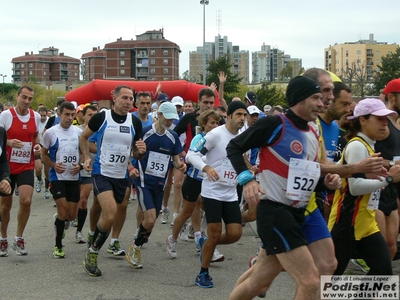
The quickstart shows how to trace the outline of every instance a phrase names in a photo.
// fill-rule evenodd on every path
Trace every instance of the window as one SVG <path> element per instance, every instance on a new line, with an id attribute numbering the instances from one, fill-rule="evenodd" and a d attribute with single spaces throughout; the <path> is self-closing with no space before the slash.
<path id="1" fill-rule="evenodd" d="M 151 59 L 150 62 L 150 64 L 154 65 L 155 63 L 155 59 Z"/>
<path id="2" fill-rule="evenodd" d="M 46 71 L 45 72 L 44 70 L 43 75 L 46 75 Z"/>
<path id="3" fill-rule="evenodd" d="M 21 68 L 24 68 L 25 66 L 25 64 L 23 63 L 21 63 Z"/>
<path id="4" fill-rule="evenodd" d="M 24 71 L 22 69 L 21 74 L 22 75 L 24 75 Z"/>
<path id="5" fill-rule="evenodd" d="M 357 54 L 360 55 L 361 54 L 361 50 L 357 50 Z"/>
<path id="6" fill-rule="evenodd" d="M 346 50 L 346 57 L 348 57 L 348 50 Z"/>
<path id="7" fill-rule="evenodd" d="M 150 53 L 151 55 L 155 55 L 155 50 L 151 50 Z"/>
<path id="8" fill-rule="evenodd" d="M 361 59 L 357 59 L 357 63 L 361 63 Z"/>
<path id="9" fill-rule="evenodd" d="M 151 74 L 155 74 L 156 72 L 155 73 L 155 68 L 151 68 L 150 71 Z"/>
<path id="10" fill-rule="evenodd" d="M 168 74 L 168 68 L 164 68 L 163 70 L 163 74 Z"/>
<path id="11" fill-rule="evenodd" d="M 120 72 L 121 75 L 125 75 L 125 70 L 123 69 L 121 69 Z"/>
<path id="12" fill-rule="evenodd" d="M 380 59 L 376 59 L 376 63 L 379 64 L 381 63 L 381 60 Z"/>
<path id="13" fill-rule="evenodd" d="M 125 51 L 123 50 L 120 51 L 120 56 L 123 56 L 121 57 L 125 56 Z"/>
<path id="14" fill-rule="evenodd" d="M 164 55 L 168 55 L 168 50 L 164 50 L 163 53 Z"/>
<path id="15" fill-rule="evenodd" d="M 163 62 L 164 65 L 168 65 L 168 59 L 164 59 Z"/>
<path id="16" fill-rule="evenodd" d="M 123 66 L 125 65 L 125 61 L 124 60 L 120 60 L 120 65 Z"/>
<path id="17" fill-rule="evenodd" d="M 33 71 L 29 71 L 29 75 L 33 75 Z"/>
<path id="18" fill-rule="evenodd" d="M 32 68 L 33 66 L 33 64 L 31 63 L 29 63 L 29 68 Z"/>
<path id="19" fill-rule="evenodd" d="M 43 68 L 46 68 L 46 63 L 43 63 Z"/>
<path id="20" fill-rule="evenodd" d="M 77 73 L 75 71 L 74 76 L 77 76 Z"/>
<path id="21" fill-rule="evenodd" d="M 376 51 L 376 54 L 379 55 L 380 55 L 380 51 Z"/>

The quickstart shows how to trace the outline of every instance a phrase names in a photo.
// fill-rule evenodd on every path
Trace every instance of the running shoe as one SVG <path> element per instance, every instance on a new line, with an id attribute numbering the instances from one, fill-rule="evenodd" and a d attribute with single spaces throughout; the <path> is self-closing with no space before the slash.
<path id="1" fill-rule="evenodd" d="M 370 269 L 369 267 L 363 259 L 351 259 L 351 262 L 358 267 L 365 273 L 368 273 Z"/>
<path id="2" fill-rule="evenodd" d="M 125 256 L 126 259 L 133 269 L 142 269 L 143 267 L 141 261 L 141 250 L 136 245 L 132 245 L 128 247 L 128 252 Z"/>
<path id="3" fill-rule="evenodd" d="M 215 251 L 214 249 L 213 255 L 210 262 L 212 263 L 216 262 L 220 262 L 224 261 L 225 258 L 223 254 L 221 254 L 215 247 Z"/>
<path id="4" fill-rule="evenodd" d="M 85 255 L 85 260 L 84 258 L 83 264 L 85 271 L 91 276 L 101 276 L 102 274 L 100 270 L 97 266 L 98 252 L 88 249 Z"/>
<path id="5" fill-rule="evenodd" d="M 86 243 L 86 239 L 85 241 L 83 234 L 81 233 L 83 232 L 77 231 L 75 235 L 77 245 L 78 244 L 82 244 Z"/>
<path id="6" fill-rule="evenodd" d="M 174 241 L 172 237 L 172 235 L 171 235 L 166 239 L 166 243 L 167 245 L 166 250 L 169 255 L 171 258 L 175 258 L 177 257 L 177 253 L 176 249 L 177 245 L 177 241 Z"/>
<path id="7" fill-rule="evenodd" d="M 64 254 L 62 247 L 61 249 L 56 246 L 54 248 L 53 257 L 56 258 L 60 259 L 61 258 L 65 258 L 65 252 Z"/>
<path id="8" fill-rule="evenodd" d="M 178 215 L 178 213 L 173 213 L 172 221 L 170 222 L 170 226 L 173 227 L 174 226 L 174 222 L 176 218 Z"/>
<path id="9" fill-rule="evenodd" d="M 115 256 L 123 256 L 125 255 L 125 251 L 120 247 L 120 244 L 118 240 L 115 240 L 113 244 L 109 244 L 108 248 L 107 249 L 107 253 L 112 254 Z"/>
<path id="10" fill-rule="evenodd" d="M 188 241 L 188 227 L 187 223 L 184 223 L 184 224 L 179 234 L 179 238 L 183 241 Z"/>
<path id="11" fill-rule="evenodd" d="M 71 226 L 74 227 L 78 227 L 78 220 L 76 217 L 75 219 L 71 221 Z"/>
<path id="12" fill-rule="evenodd" d="M 207 237 L 203 237 L 203 236 L 198 239 L 198 244 L 200 249 L 199 256 L 200 263 L 202 263 L 202 248 L 207 239 Z"/>
<path id="13" fill-rule="evenodd" d="M 193 239 L 195 238 L 194 231 L 193 223 L 191 222 L 190 221 L 188 228 L 188 237 L 189 239 Z"/>
<path id="14" fill-rule="evenodd" d="M 8 255 L 8 242 L 5 238 L 3 241 L 3 238 L 0 242 L 0 257 L 7 257 Z"/>
<path id="15" fill-rule="evenodd" d="M 37 180 L 35 185 L 35 189 L 37 193 L 40 193 L 42 188 L 43 182 L 44 181 L 41 181 Z"/>
<path id="16" fill-rule="evenodd" d="M 161 224 L 166 224 L 168 223 L 169 215 L 170 213 L 168 208 L 163 208 L 161 212 L 161 221 L 160 219 Z"/>
<path id="17" fill-rule="evenodd" d="M 94 240 L 94 235 L 93 235 L 89 233 L 88 232 L 87 239 L 87 245 L 89 249 L 93 244 Z"/>
<path id="18" fill-rule="evenodd" d="M 195 280 L 195 284 L 200 287 L 205 288 L 213 288 L 213 284 L 212 279 L 208 272 L 203 272 L 198 274 Z"/>
<path id="19" fill-rule="evenodd" d="M 44 198 L 46 199 L 50 199 L 50 191 L 47 189 L 45 189 L 44 194 Z"/>
<path id="20" fill-rule="evenodd" d="M 22 256 L 24 256 L 28 254 L 28 253 L 25 248 L 25 243 L 23 238 L 18 238 L 18 240 L 14 242 L 12 246 L 13 250 L 15 250 L 17 255 Z"/>

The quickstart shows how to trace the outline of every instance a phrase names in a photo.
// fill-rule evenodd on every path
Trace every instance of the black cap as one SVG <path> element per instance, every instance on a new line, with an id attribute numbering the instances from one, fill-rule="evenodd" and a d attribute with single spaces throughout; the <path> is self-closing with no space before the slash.
<path id="1" fill-rule="evenodd" d="M 227 115 L 231 115 L 238 109 L 242 108 L 246 110 L 247 112 L 247 107 L 243 102 L 239 101 L 232 101 L 228 106 Z"/>
<path id="2" fill-rule="evenodd" d="M 321 89 L 317 82 L 307 77 L 303 76 L 295 76 L 289 83 L 286 92 L 286 97 L 288 102 L 289 108 L 304 100 L 312 95 L 316 93 L 321 93 Z"/>
<path id="3" fill-rule="evenodd" d="M 255 93 L 251 91 L 247 92 L 245 95 L 245 99 L 251 103 L 253 104 L 257 102 L 258 100 L 257 101 L 257 97 L 256 93 Z"/>

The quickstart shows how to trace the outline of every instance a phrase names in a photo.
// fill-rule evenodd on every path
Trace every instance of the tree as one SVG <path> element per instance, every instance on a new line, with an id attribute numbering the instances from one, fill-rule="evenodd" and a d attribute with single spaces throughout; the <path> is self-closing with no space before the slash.
<path id="1" fill-rule="evenodd" d="M 292 62 L 287 62 L 285 66 L 282 69 L 279 76 L 281 81 L 291 81 L 289 80 L 293 78 L 293 67 L 291 63 Z"/>
<path id="2" fill-rule="evenodd" d="M 372 81 L 368 75 L 369 71 L 366 65 L 366 62 L 362 63 L 359 61 L 356 62 L 352 62 L 349 67 L 348 65 L 346 68 L 341 70 L 341 78 L 343 82 L 347 84 L 352 91 L 354 95 L 360 95 L 363 100 L 365 95 L 370 89 Z"/>
<path id="3" fill-rule="evenodd" d="M 15 97 L 15 95 L 17 92 L 19 88 L 17 85 L 8 83 L 0 83 L 0 102 L 4 104 L 6 102 L 12 102 Z"/>
<path id="4" fill-rule="evenodd" d="M 186 70 L 182 75 L 182 79 L 187 81 L 189 82 L 191 81 L 190 78 L 189 70 Z"/>
<path id="5" fill-rule="evenodd" d="M 256 92 L 258 100 L 257 106 L 262 109 L 266 104 L 273 106 L 279 105 L 283 107 L 287 107 L 287 103 L 284 91 L 278 86 L 269 82 L 263 82 L 261 86 Z"/>
<path id="6" fill-rule="evenodd" d="M 219 85 L 219 79 L 218 75 L 220 71 L 224 71 L 227 76 L 227 79 L 224 86 L 224 90 L 226 94 L 232 94 L 238 92 L 238 87 L 242 79 L 238 74 L 232 74 L 231 69 L 232 69 L 232 65 L 229 60 L 228 56 L 221 56 L 215 60 L 210 61 L 208 69 L 207 67 L 208 75 L 206 81 L 206 85 L 210 85 L 213 82 Z"/>
<path id="7" fill-rule="evenodd" d="M 388 82 L 396 78 L 400 78 L 400 47 L 398 47 L 395 52 L 393 52 L 382 57 L 380 65 L 378 65 L 379 71 L 375 72 L 373 80 L 373 90 L 376 96 L 380 94 L 380 90 L 384 88 Z"/>

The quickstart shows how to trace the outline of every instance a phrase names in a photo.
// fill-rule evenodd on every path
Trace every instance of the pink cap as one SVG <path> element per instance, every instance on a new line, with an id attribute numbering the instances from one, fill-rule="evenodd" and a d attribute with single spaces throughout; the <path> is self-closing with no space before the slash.
<path id="1" fill-rule="evenodd" d="M 397 116 L 397 112 L 387 109 L 383 101 L 373 98 L 368 98 L 362 100 L 358 102 L 354 109 L 353 116 L 350 116 L 346 118 L 349 119 L 353 119 L 370 114 L 376 116 L 383 116 L 392 115 L 390 114 Z"/>

